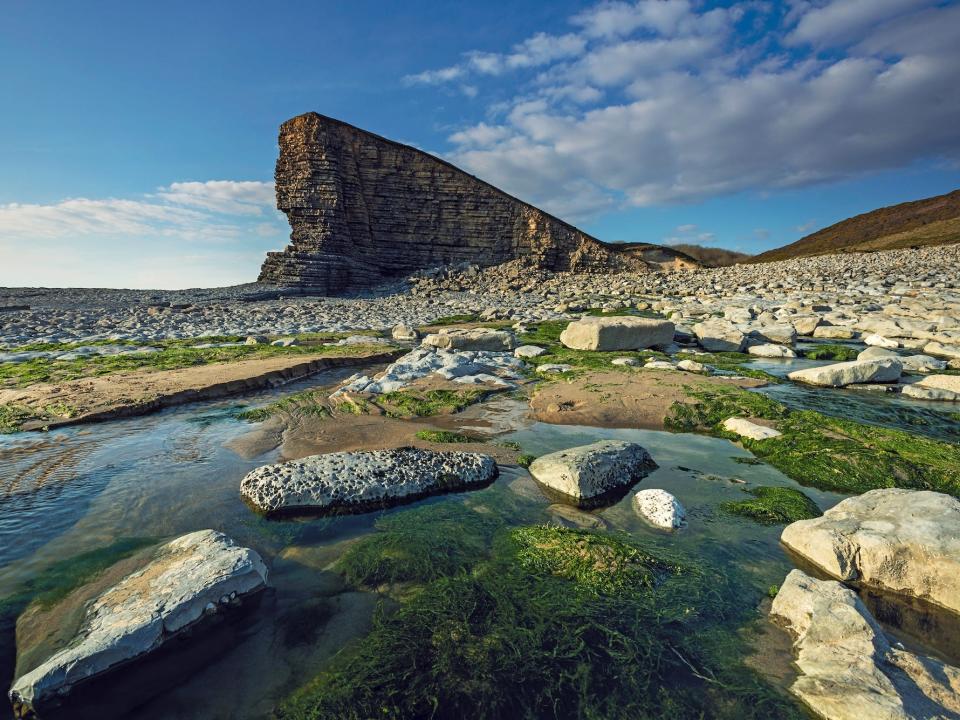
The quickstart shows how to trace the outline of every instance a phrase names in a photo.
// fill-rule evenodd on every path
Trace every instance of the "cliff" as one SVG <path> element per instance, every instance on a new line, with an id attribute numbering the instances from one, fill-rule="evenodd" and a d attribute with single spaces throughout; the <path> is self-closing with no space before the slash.
<path id="1" fill-rule="evenodd" d="M 291 242 L 283 252 L 270 252 L 261 269 L 259 281 L 268 284 L 303 287 L 326 295 L 369 288 L 418 269 L 462 262 L 494 265 L 523 256 L 538 267 L 554 270 L 585 271 L 644 266 L 642 254 L 620 251 L 616 245 L 608 245 L 434 156 L 316 113 L 307 113 L 282 123 L 279 138 L 280 153 L 275 173 L 278 208 L 285 213 L 291 226 Z M 648 245 L 662 255 L 663 248 Z"/>

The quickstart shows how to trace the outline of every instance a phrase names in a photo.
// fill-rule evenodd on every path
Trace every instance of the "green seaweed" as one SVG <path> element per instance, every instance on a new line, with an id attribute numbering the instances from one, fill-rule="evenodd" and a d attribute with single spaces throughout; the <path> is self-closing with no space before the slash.
<path id="1" fill-rule="evenodd" d="M 465 390 L 431 390 L 424 392 L 409 390 L 402 390 L 380 394 L 377 401 L 386 406 L 386 413 L 393 417 L 425 417 L 447 412 L 458 412 L 469 406 L 482 400 L 490 394 L 489 390 L 467 389 Z"/>
<path id="2" fill-rule="evenodd" d="M 834 360 L 839 362 L 846 361 L 855 360 L 859 354 L 859 350 L 850 346 L 838 344 L 823 344 L 807 350 L 803 354 L 807 359 L 818 360 Z"/>
<path id="3" fill-rule="evenodd" d="M 960 497 L 960 447 L 898 430 L 868 425 L 807 410 L 790 411 L 782 404 L 762 394 L 733 388 L 716 388 L 689 393 L 695 403 L 675 403 L 664 425 L 669 429 L 684 432 L 705 431 L 718 436 L 738 440 L 752 453 L 799 483 L 821 489 L 849 493 L 862 493 L 872 489 L 890 487 L 933 490 Z M 740 438 L 723 430 L 720 424 L 726 419 L 734 416 L 774 419 L 782 436 L 765 440 Z"/>
<path id="4" fill-rule="evenodd" d="M 36 412 L 27 407 L 15 404 L 0 404 L 0 434 L 12 434 L 20 431 L 23 423 L 35 417 Z"/>
<path id="5" fill-rule="evenodd" d="M 429 327 L 433 327 L 455 325 L 471 323 L 477 322 L 480 319 L 476 313 L 469 313 L 467 314 L 458 314 L 440 317 L 427 325 Z"/>
<path id="6" fill-rule="evenodd" d="M 325 403 L 327 399 L 327 392 L 316 389 L 309 389 L 288 395 L 263 407 L 253 408 L 239 412 L 235 417 L 250 422 L 260 422 L 281 413 L 295 414 L 304 416 L 327 417 L 331 414 Z"/>
<path id="7" fill-rule="evenodd" d="M 378 611 L 371 634 L 340 654 L 331 665 L 277 709 L 274 717 L 290 720 L 385 718 L 589 718 L 801 718 L 803 712 L 742 664 L 746 642 L 729 627 L 756 616 L 751 607 L 764 590 L 745 588 L 730 575 L 665 558 L 607 534 L 556 528 L 531 527 L 496 533 L 491 555 L 468 570 L 440 577 L 406 598 L 397 612 Z"/>
<path id="8" fill-rule="evenodd" d="M 463 443 L 478 442 L 478 440 L 462 433 L 444 430 L 421 430 L 416 433 L 416 438 L 433 443 Z"/>
<path id="9" fill-rule="evenodd" d="M 520 454 L 517 459 L 517 464 L 522 467 L 529 468 L 535 459 L 536 461 L 536 456 L 531 454 Z"/>
<path id="10" fill-rule="evenodd" d="M 347 550 L 338 562 L 338 568 L 352 585 L 367 587 L 404 582 L 427 582 L 464 571 L 486 555 L 494 532 L 504 524 L 498 516 L 479 512 L 461 503 L 442 503 L 429 505 L 383 517 L 376 522 L 377 532 L 363 538 Z"/>
<path id="11" fill-rule="evenodd" d="M 771 486 L 761 486 L 744 490 L 752 496 L 752 499 L 725 502 L 721 504 L 721 509 L 729 513 L 751 518 L 765 524 L 791 523 L 800 520 L 818 517 L 823 514 L 814 501 L 800 491 L 792 488 Z"/>

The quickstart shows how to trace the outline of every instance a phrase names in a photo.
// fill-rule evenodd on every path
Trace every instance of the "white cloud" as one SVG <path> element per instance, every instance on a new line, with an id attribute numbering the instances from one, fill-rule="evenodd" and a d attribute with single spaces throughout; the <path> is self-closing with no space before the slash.
<path id="1" fill-rule="evenodd" d="M 955 82 L 960 73 L 960 49 L 955 30 L 960 24 L 960 5 L 932 6 L 932 0 L 834 0 L 830 2 L 795 2 L 785 14 L 774 4 L 746 0 L 708 11 L 684 0 L 603 3 L 570 18 L 581 42 L 564 39 L 565 53 L 537 52 L 561 36 L 536 35 L 506 53 L 467 53 L 462 73 L 487 73 L 492 79 L 509 68 L 508 57 L 527 53 L 539 63 L 538 76 L 512 88 L 513 100 L 487 108 L 487 120 L 449 135 L 453 148 L 444 156 L 506 190 L 568 216 L 586 217 L 609 207 L 684 202 L 744 191 L 768 191 L 831 181 L 926 160 L 956 161 L 960 156 L 960 97 Z M 843 51 L 824 55 L 804 40 L 816 35 L 831 43 L 843 42 Z"/>
<path id="2" fill-rule="evenodd" d="M 184 287 L 245 282 L 254 279 L 264 251 L 280 246 L 287 232 L 286 223 L 276 210 L 272 183 L 255 181 L 178 182 L 137 198 L 72 198 L 49 204 L 12 203 L 0 205 L 0 249 L 5 260 L 0 269 L 0 286 L 43 285 L 70 285 L 142 287 Z"/>

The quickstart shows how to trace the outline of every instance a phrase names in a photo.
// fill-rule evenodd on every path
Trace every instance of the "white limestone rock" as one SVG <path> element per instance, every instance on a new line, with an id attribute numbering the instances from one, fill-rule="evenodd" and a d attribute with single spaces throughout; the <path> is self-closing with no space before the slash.
<path id="1" fill-rule="evenodd" d="M 610 364 L 617 366 L 624 366 L 635 367 L 640 365 L 639 359 L 632 357 L 620 357 L 612 360 Z"/>
<path id="2" fill-rule="evenodd" d="M 542 347 L 533 345 L 524 345 L 517 347 L 514 351 L 514 356 L 518 358 L 523 358 L 523 359 L 539 357 L 539 356 L 547 353 L 546 349 Z"/>
<path id="3" fill-rule="evenodd" d="M 743 418 L 738 418 L 732 417 L 724 421 L 723 428 L 727 431 L 754 440 L 763 440 L 778 437 L 783 434 L 775 429 L 760 425 Z"/>
<path id="4" fill-rule="evenodd" d="M 572 365 L 566 364 L 548 363 L 539 365 L 536 368 L 536 372 L 541 373 L 560 373 L 567 372 L 573 369 Z"/>
<path id="5" fill-rule="evenodd" d="M 254 550 L 239 546 L 227 536 L 213 530 L 202 530 L 182 536 L 157 548 L 147 564 L 98 596 L 86 606 L 75 638 L 63 648 L 17 679 L 8 694 L 19 716 L 28 717 L 30 712 L 42 713 L 43 705 L 67 703 L 71 691 L 78 686 L 146 657 L 172 641 L 178 641 L 207 616 L 241 603 L 247 597 L 265 588 L 268 571 L 261 558 Z"/>
<path id="6" fill-rule="evenodd" d="M 785 528 L 780 539 L 783 544 L 839 580 L 855 581 L 871 588 L 922 599 L 960 614 L 960 500 L 938 492 L 883 488 L 846 499 L 817 518 L 795 522 Z"/>
<path id="7" fill-rule="evenodd" d="M 679 369 L 683 371 L 698 374 L 709 374 L 711 369 L 706 365 L 690 359 L 686 359 L 678 362 L 676 366 Z"/>
<path id="8" fill-rule="evenodd" d="M 797 332 L 793 325 L 789 324 L 771 324 L 758 327 L 753 327 L 749 334 L 751 338 L 762 343 L 792 346 L 796 340 L 797 336 Z"/>
<path id="9" fill-rule="evenodd" d="M 796 664 L 801 673 L 789 689 L 818 716 L 827 720 L 943 720 L 960 717 L 960 670 L 937 660 L 892 647 L 882 630 L 855 593 L 836 582 L 815 580 L 796 568 L 788 574 L 772 604 L 771 617 L 787 626 L 795 638 Z"/>
<path id="10" fill-rule="evenodd" d="M 415 341 L 419 339 L 420 335 L 416 329 L 403 323 L 399 323 L 392 328 L 391 335 L 394 340 L 403 341 Z"/>
<path id="11" fill-rule="evenodd" d="M 485 328 L 473 328 L 471 329 L 455 329 L 427 335 L 423 340 L 423 344 L 442 349 L 465 351 L 511 352 L 517 347 L 517 342 L 513 333 L 508 331 Z"/>
<path id="12" fill-rule="evenodd" d="M 783 345 L 766 343 L 768 344 L 751 345 L 747 349 L 748 354 L 758 357 L 767 358 L 797 358 L 796 352 L 792 349 Z"/>
<path id="13" fill-rule="evenodd" d="M 738 327 L 729 321 L 715 318 L 693 325 L 692 329 L 702 347 L 709 352 L 722 352 L 726 351 L 735 352 L 741 351 L 747 338 Z"/>
<path id="14" fill-rule="evenodd" d="M 896 340 L 887 338 L 881 335 L 874 333 L 866 335 L 863 339 L 863 341 L 866 345 L 890 349 L 897 349 L 901 344 Z"/>
<path id="15" fill-rule="evenodd" d="M 896 382 L 902 373 L 902 364 L 898 359 L 890 358 L 880 358 L 869 360 L 858 360 L 799 370 L 789 373 L 788 378 L 797 382 L 826 387 L 842 387 L 857 383 Z"/>
<path id="16" fill-rule="evenodd" d="M 960 376 L 944 375 L 930 375 L 915 383 L 905 385 L 902 389 L 902 394 L 916 399 L 933 400 L 956 402 L 960 401 Z"/>
<path id="17" fill-rule="evenodd" d="M 666 320 L 625 316 L 605 317 L 585 318 L 570 323 L 560 336 L 560 341 L 564 346 L 573 349 L 605 352 L 623 350 L 636 350 L 667 345 L 673 341 L 674 333 L 674 324 Z"/>
<path id="18" fill-rule="evenodd" d="M 293 461 L 262 466 L 248 473 L 241 482 L 240 495 L 256 509 L 267 514 L 307 512 L 348 512 L 398 504 L 406 500 L 438 493 L 485 485 L 497 477 L 498 469 L 492 457 L 483 454 L 459 452 L 441 452 L 411 448 L 392 450 L 342 452 L 316 455 Z"/>
<path id="19" fill-rule="evenodd" d="M 843 326 L 829 325 L 818 325 L 814 330 L 812 334 L 813 338 L 826 339 L 838 339 L 847 340 L 852 339 L 856 336 L 856 332 L 851 328 Z"/>
<path id="20" fill-rule="evenodd" d="M 923 346 L 923 352 L 928 355 L 943 357 L 950 359 L 960 359 L 960 344 L 947 344 L 936 341 L 932 341 Z"/>
<path id="21" fill-rule="evenodd" d="M 576 447 L 541 456 L 530 465 L 529 472 L 536 480 L 548 488 L 577 501 L 588 501 L 599 496 L 630 486 L 657 467 L 647 450 L 635 443 L 613 440 L 604 440 L 589 445 Z"/>
<path id="22" fill-rule="evenodd" d="M 667 530 L 676 530 L 686 525 L 686 515 L 685 510 L 679 501 L 670 493 L 662 489 L 644 489 L 635 494 L 633 500 L 635 509 L 642 518 L 655 527 Z"/>

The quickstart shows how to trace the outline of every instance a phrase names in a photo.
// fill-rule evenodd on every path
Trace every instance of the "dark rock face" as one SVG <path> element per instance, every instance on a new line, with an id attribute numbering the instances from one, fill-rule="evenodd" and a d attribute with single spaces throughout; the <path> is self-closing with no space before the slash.
<path id="1" fill-rule="evenodd" d="M 315 113 L 307 113 L 282 124 L 279 137 L 280 153 L 275 172 L 278 207 L 286 214 L 292 228 L 291 241 L 285 251 L 269 253 L 258 280 L 267 284 L 304 287 L 327 295 L 374 287 L 388 279 L 420 269 L 467 261 L 484 265 L 499 264 L 522 256 L 538 267 L 554 270 L 584 271 L 643 266 L 635 252 L 623 253 L 431 155 Z"/>

